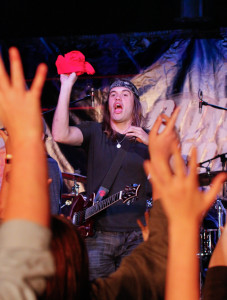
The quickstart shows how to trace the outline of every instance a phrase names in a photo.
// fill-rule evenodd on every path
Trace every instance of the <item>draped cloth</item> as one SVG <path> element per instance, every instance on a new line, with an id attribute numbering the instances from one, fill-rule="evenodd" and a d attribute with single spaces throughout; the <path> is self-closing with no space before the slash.
<path id="1" fill-rule="evenodd" d="M 92 64 L 99 67 L 97 72 L 102 72 L 107 77 L 98 88 L 95 88 L 95 109 L 87 110 L 82 115 L 75 111 L 70 111 L 70 124 L 77 124 L 86 119 L 102 121 L 102 105 L 106 98 L 109 85 L 107 72 L 118 73 L 121 65 L 129 58 L 134 65 L 134 70 L 129 68 L 128 73 L 137 73 L 127 77 L 138 87 L 146 126 L 151 129 L 158 115 L 163 112 L 170 116 L 176 106 L 181 108 L 176 124 L 182 144 L 182 155 L 189 157 L 192 145 L 198 147 L 198 162 L 202 162 L 212 158 L 219 154 L 227 153 L 227 124 L 226 111 L 208 106 L 202 106 L 202 112 L 199 111 L 199 91 L 202 91 L 203 100 L 210 104 L 226 108 L 227 100 L 227 31 L 224 27 L 216 34 L 209 35 L 177 30 L 164 32 L 138 33 L 100 36 L 99 39 L 90 37 L 90 43 L 94 49 L 96 43 L 105 48 L 102 52 L 103 57 L 92 60 Z M 85 158 L 78 155 L 77 147 L 71 147 L 69 153 L 64 153 L 65 149 L 56 144 L 53 140 L 49 131 L 46 145 L 49 154 L 58 161 L 60 169 L 67 172 L 80 171 L 82 165 L 86 164 Z M 73 88 L 72 94 L 79 98 L 84 96 L 83 89 L 79 86 L 82 81 L 78 81 Z M 210 162 L 211 170 L 222 170 L 221 160 L 217 158 Z M 88 36 L 81 39 L 81 49 L 86 40 L 89 46 Z M 197 172 L 205 172 L 206 170 L 202 168 Z M 114 49 L 114 44 L 122 48 Z M 116 56 L 112 55 L 116 50 Z M 117 68 L 117 57 L 119 65 Z M 125 54 L 120 56 L 121 52 Z"/>

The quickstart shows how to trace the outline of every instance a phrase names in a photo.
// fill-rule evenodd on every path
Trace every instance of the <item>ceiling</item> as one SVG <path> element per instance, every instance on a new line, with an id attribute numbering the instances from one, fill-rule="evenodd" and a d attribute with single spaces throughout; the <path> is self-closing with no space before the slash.
<path id="1" fill-rule="evenodd" d="M 63 2 L 59 2 L 51 0 L 45 0 L 34 1 L 26 0 L 14 1 L 2 0 L 0 12 L 0 36 L 7 38 L 8 37 L 59 36 L 89 34 L 97 34 L 127 32 L 135 32 L 159 30 L 163 30 L 188 26 L 193 26 L 214 27 L 226 25 L 226 0 L 139 0 L 108 0 L 104 1 L 96 0 L 66 0 Z"/>
<path id="2" fill-rule="evenodd" d="M 56 105 L 59 89 L 59 78 L 56 71 L 55 62 L 58 55 L 74 50 L 79 50 L 85 55 L 87 60 L 94 66 L 96 73 L 92 78 L 92 84 L 89 76 L 81 76 L 78 86 L 86 90 L 91 85 L 98 89 L 101 81 L 114 76 L 121 75 L 133 76 L 154 61 L 157 49 L 163 48 L 161 36 L 166 35 L 171 42 L 170 30 L 192 30 L 198 32 L 208 32 L 212 33 L 222 27 L 227 27 L 226 8 L 227 0 L 149 0 L 115 0 L 110 1 L 88 0 L 67 0 L 60 2 L 49 0 L 30 1 L 26 0 L 16 1 L 1 0 L 0 13 L 0 49 L 7 65 L 8 48 L 13 45 L 19 48 L 23 61 L 25 74 L 28 84 L 33 77 L 37 66 L 40 62 L 45 62 L 49 68 L 46 90 L 48 90 L 42 103 L 44 108 Z M 202 16 L 199 10 L 198 3 L 202 6 Z"/>

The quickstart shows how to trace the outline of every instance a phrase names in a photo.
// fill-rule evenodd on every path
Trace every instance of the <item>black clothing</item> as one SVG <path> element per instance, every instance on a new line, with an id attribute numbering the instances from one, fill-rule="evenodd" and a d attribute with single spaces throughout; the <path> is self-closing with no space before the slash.
<path id="1" fill-rule="evenodd" d="M 122 232 L 136 230 L 140 230 L 135 220 L 143 217 L 146 208 L 147 190 L 146 192 L 147 178 L 143 168 L 143 164 L 144 160 L 149 158 L 148 150 L 148 146 L 131 139 L 129 148 L 119 171 L 107 196 L 114 194 L 125 188 L 128 184 L 141 184 L 138 194 L 139 199 L 135 201 L 130 205 L 124 204 L 120 201 L 101 212 L 96 217 L 96 226 L 97 230 Z M 116 146 L 118 142 L 114 139 L 109 139 L 102 129 L 102 124 L 95 122 L 84 122 L 78 126 L 82 132 L 84 140 L 82 146 L 87 151 L 87 176 L 88 180 L 87 185 L 87 193 L 90 195 L 98 190 L 116 155 L 119 150 Z M 121 146 L 125 147 L 125 136 L 117 133 L 117 140 L 121 142 Z"/>

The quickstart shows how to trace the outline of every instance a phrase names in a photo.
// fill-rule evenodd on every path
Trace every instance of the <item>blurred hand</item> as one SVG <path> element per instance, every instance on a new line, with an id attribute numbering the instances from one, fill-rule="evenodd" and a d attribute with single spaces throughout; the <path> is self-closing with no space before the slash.
<path id="1" fill-rule="evenodd" d="M 152 161 L 146 161 L 144 166 L 147 173 L 150 173 L 154 184 L 160 195 L 161 201 L 171 226 L 173 224 L 181 225 L 186 223 L 199 225 L 202 217 L 207 211 L 214 201 L 223 183 L 227 177 L 226 173 L 221 173 L 217 176 L 216 176 L 212 182 L 211 188 L 209 191 L 205 192 L 199 190 L 197 170 L 196 148 L 192 149 L 191 159 L 189 162 L 189 174 L 186 173 L 184 162 L 181 156 L 179 147 L 176 145 L 172 148 L 172 152 L 175 164 L 174 173 L 170 167 L 168 162 L 164 159 L 159 160 L 159 167 L 160 171 L 158 174 L 153 166 Z"/>
<path id="2" fill-rule="evenodd" d="M 145 219 L 145 224 L 144 226 L 140 219 L 137 219 L 137 223 L 139 226 L 142 232 L 144 242 L 145 241 L 147 241 L 149 236 L 149 228 L 148 224 L 149 220 L 149 211 L 147 211 L 144 213 Z"/>
<path id="3" fill-rule="evenodd" d="M 170 158 L 172 153 L 172 147 L 175 145 L 180 143 L 178 135 L 175 128 L 175 123 L 179 112 L 179 108 L 176 108 L 171 117 L 171 118 L 163 114 L 158 117 L 153 127 L 150 132 L 149 137 L 149 151 L 151 159 L 152 160 L 156 161 L 158 163 L 158 158 L 165 159 L 167 162 Z M 162 132 L 158 133 L 160 127 L 163 123 L 163 119 L 164 119 L 164 123 L 166 126 Z"/>
<path id="4" fill-rule="evenodd" d="M 28 139 L 34 136 L 40 135 L 40 141 L 43 130 L 42 120 L 40 117 L 41 114 L 40 99 L 47 72 L 47 68 L 45 64 L 40 64 L 37 69 L 36 74 L 31 86 L 30 90 L 27 90 L 23 73 L 22 63 L 20 58 L 19 51 L 13 47 L 9 49 L 10 65 L 10 70 L 11 76 L 9 77 L 6 71 L 1 56 L 0 59 L 0 119 L 6 128 L 12 142 L 18 142 L 22 137 L 23 140 Z"/>

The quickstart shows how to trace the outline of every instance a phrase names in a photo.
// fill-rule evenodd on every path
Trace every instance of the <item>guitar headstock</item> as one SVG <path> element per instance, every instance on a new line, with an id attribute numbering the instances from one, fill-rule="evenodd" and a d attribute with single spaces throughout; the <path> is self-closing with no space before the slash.
<path id="1" fill-rule="evenodd" d="M 124 190 L 122 192 L 122 200 L 124 204 L 126 202 L 128 204 L 129 204 L 137 198 L 139 187 L 140 189 L 140 183 L 139 185 L 137 184 L 133 184 L 126 186 Z"/>

